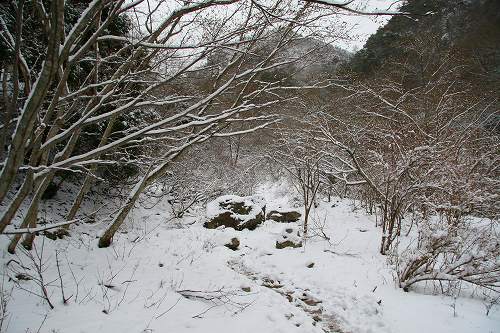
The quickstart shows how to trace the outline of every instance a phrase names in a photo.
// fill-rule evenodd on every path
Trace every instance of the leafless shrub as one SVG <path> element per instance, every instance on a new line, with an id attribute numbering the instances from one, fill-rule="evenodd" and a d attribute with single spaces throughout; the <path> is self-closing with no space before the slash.
<path id="1" fill-rule="evenodd" d="M 7 289 L 6 282 L 5 284 L 7 275 L 2 273 L 2 279 L 0 283 L 0 332 L 7 332 L 9 324 L 9 317 L 10 315 L 7 308 L 10 300 L 12 296 L 13 288 Z"/>
<path id="2" fill-rule="evenodd" d="M 331 238 L 326 234 L 325 230 L 327 226 L 327 215 L 325 214 L 321 217 L 317 214 L 313 214 L 312 219 L 312 227 L 311 225 L 309 237 L 312 238 L 316 237 L 324 240 L 328 242 L 331 247 L 332 245 Z"/>
<path id="3" fill-rule="evenodd" d="M 210 253 L 213 251 L 213 250 L 217 245 L 214 240 L 210 239 L 207 239 L 203 242 L 202 247 L 202 248 L 205 252 Z"/>
<path id="4" fill-rule="evenodd" d="M 485 307 L 485 315 L 488 316 L 491 310 L 494 306 L 498 306 L 500 303 L 500 294 L 490 293 L 484 293 L 484 296 L 483 303 Z"/>
<path id="5" fill-rule="evenodd" d="M 28 260 L 28 266 L 24 266 L 20 256 L 17 256 L 19 261 L 12 259 L 7 263 L 7 267 L 12 276 L 9 276 L 15 284 L 16 288 L 43 299 L 52 310 L 54 307 L 49 295 L 48 288 L 57 286 L 55 283 L 58 279 L 46 281 L 45 272 L 50 268 L 51 262 L 51 258 L 44 258 L 44 242 L 45 238 L 42 239 L 40 250 L 34 243 L 33 252 L 28 250 L 22 249 L 22 256 Z M 25 285 L 25 283 L 33 283 L 38 287 L 39 291 L 34 291 Z"/>
<path id="6" fill-rule="evenodd" d="M 210 306 L 205 310 L 193 316 L 193 318 L 202 318 L 202 316 L 211 310 L 216 307 L 223 307 L 227 310 L 233 313 L 238 313 L 243 311 L 253 303 L 249 302 L 245 302 L 237 301 L 236 298 L 246 296 L 249 294 L 240 290 L 220 288 L 219 289 L 210 291 L 198 290 L 177 290 L 177 293 L 188 299 L 201 301 L 206 303 Z"/>
<path id="7" fill-rule="evenodd" d="M 433 227 L 429 227 L 421 234 L 418 247 L 404 251 L 398 261 L 398 277 L 400 287 L 407 291 L 413 285 L 419 282 L 428 281 L 454 282 L 461 281 L 487 289 L 497 293 L 500 293 L 500 242 L 497 234 L 491 232 L 489 228 L 476 228 L 472 229 L 458 228 L 449 229 Z"/>
<path id="8" fill-rule="evenodd" d="M 139 263 L 135 264 L 132 269 L 129 277 L 122 281 L 119 281 L 118 278 L 126 268 L 128 264 L 126 264 L 115 270 L 109 261 L 106 273 L 98 271 L 98 283 L 101 293 L 101 298 L 99 302 L 103 308 L 102 313 L 109 314 L 119 308 L 126 298 L 129 287 L 130 284 L 135 282 L 134 277 L 139 267 Z"/>

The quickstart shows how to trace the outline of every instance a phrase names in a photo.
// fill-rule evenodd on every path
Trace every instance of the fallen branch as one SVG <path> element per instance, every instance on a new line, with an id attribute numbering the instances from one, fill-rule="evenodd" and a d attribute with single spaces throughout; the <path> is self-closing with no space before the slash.
<path id="1" fill-rule="evenodd" d="M 4 230 L 1 234 L 9 235 L 22 234 L 33 234 L 47 230 L 48 230 L 64 226 L 78 222 L 82 222 L 84 220 L 80 219 L 76 219 L 72 220 L 48 225 L 34 228 L 29 228 L 13 229 L 9 230 L 9 229 Z"/>

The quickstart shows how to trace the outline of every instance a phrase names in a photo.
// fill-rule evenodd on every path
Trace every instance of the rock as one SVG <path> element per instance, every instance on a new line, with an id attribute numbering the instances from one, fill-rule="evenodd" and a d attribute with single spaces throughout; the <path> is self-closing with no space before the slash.
<path id="1" fill-rule="evenodd" d="M 262 282 L 262 286 L 272 289 L 279 289 L 283 287 L 283 285 L 279 282 L 281 281 L 276 281 L 270 278 L 266 277 L 264 277 Z"/>
<path id="2" fill-rule="evenodd" d="M 265 213 L 265 202 L 263 198 L 257 196 L 241 197 L 233 195 L 227 195 L 218 198 L 207 204 L 207 214 L 208 221 L 204 223 L 204 227 L 211 229 L 215 229 L 222 226 L 234 228 L 236 230 L 240 231 L 244 229 L 254 230 L 256 227 L 264 221 Z"/>
<path id="3" fill-rule="evenodd" d="M 68 230 L 63 228 L 58 228 L 54 233 L 59 239 L 63 239 L 66 236 L 70 237 L 70 234 Z"/>
<path id="4" fill-rule="evenodd" d="M 43 235 L 48 238 L 52 240 L 56 240 L 57 238 L 57 237 L 54 233 L 47 230 L 43 232 Z"/>
<path id="5" fill-rule="evenodd" d="M 315 262 L 312 262 L 308 263 L 306 267 L 309 268 L 313 268 L 315 264 L 313 263 Z"/>
<path id="6" fill-rule="evenodd" d="M 291 210 L 273 210 L 268 213 L 266 219 L 271 220 L 282 223 L 286 223 L 295 222 L 299 220 L 301 216 L 301 213 Z"/>
<path id="7" fill-rule="evenodd" d="M 301 232 L 300 232 L 299 228 L 295 227 L 288 227 L 283 230 L 281 234 L 276 241 L 276 245 L 275 245 L 277 249 L 282 249 L 288 247 L 297 248 L 302 246 Z"/>
<path id="8" fill-rule="evenodd" d="M 282 242 L 276 241 L 276 248 L 278 249 L 282 249 L 288 247 L 297 248 L 302 247 L 302 242 L 296 243 L 293 242 L 289 240 L 287 240 Z"/>
<path id="9" fill-rule="evenodd" d="M 19 280 L 27 281 L 32 280 L 32 277 L 26 274 L 22 273 L 17 273 L 15 277 Z"/>
<path id="10" fill-rule="evenodd" d="M 238 219 L 233 218 L 233 213 L 229 211 L 221 214 L 204 223 L 204 227 L 210 229 L 215 229 L 222 226 L 229 227 L 236 229 L 239 225 L 241 221 L 237 220 Z"/>
<path id="11" fill-rule="evenodd" d="M 46 230 L 43 233 L 44 236 L 52 240 L 62 239 L 66 236 L 70 236 L 70 234 L 67 230 L 63 228 L 59 228 L 53 232 Z"/>
<path id="12" fill-rule="evenodd" d="M 305 296 L 300 298 L 298 298 L 306 304 L 310 306 L 315 306 L 323 302 L 321 300 L 317 300 L 309 296 Z"/>
<path id="13" fill-rule="evenodd" d="M 235 237 L 233 237 L 230 242 L 224 245 L 225 246 L 230 249 L 234 251 L 238 250 L 240 243 L 239 239 Z"/>

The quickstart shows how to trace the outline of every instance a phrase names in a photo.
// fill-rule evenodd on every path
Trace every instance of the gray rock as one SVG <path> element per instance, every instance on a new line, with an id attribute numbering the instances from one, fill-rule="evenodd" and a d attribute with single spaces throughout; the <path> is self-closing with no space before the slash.
<path id="1" fill-rule="evenodd" d="M 299 220 L 302 214 L 296 211 L 283 211 L 273 210 L 268 213 L 267 218 L 269 220 L 271 220 L 282 223 L 286 223 L 295 222 Z"/>
<path id="2" fill-rule="evenodd" d="M 265 203 L 262 198 L 258 197 L 223 196 L 211 202 L 207 206 L 207 213 L 209 220 L 204 223 L 204 228 L 215 229 L 221 226 L 230 227 L 240 231 L 244 229 L 254 230 L 256 227 L 264 221 L 265 213 Z"/>
<path id="3" fill-rule="evenodd" d="M 233 237 L 230 242 L 230 243 L 225 244 L 224 246 L 234 251 L 238 250 L 240 243 L 239 239 L 235 237 Z"/>
<path id="4" fill-rule="evenodd" d="M 296 243 L 291 240 L 283 240 L 282 242 L 278 241 L 276 241 L 276 248 L 278 249 L 282 249 L 288 247 L 297 248 L 302 247 L 302 242 L 300 242 Z"/>

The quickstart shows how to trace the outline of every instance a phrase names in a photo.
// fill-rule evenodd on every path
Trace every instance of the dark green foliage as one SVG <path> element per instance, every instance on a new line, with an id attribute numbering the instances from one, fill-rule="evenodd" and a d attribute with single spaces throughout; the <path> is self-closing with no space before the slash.
<path id="1" fill-rule="evenodd" d="M 53 182 L 51 182 L 47 187 L 47 188 L 44 193 L 43 193 L 41 198 L 44 200 L 51 199 L 56 195 L 59 188 L 59 186 Z"/>
<path id="2" fill-rule="evenodd" d="M 356 53 L 351 62 L 352 69 L 358 74 L 367 75 L 385 66 L 390 66 L 392 61 L 407 62 L 411 63 L 418 61 L 409 47 L 416 39 L 426 40 L 425 47 L 434 49 L 436 57 L 453 48 L 458 48 L 463 51 L 472 53 L 471 58 L 475 55 L 481 58 L 482 63 L 488 67 L 489 75 L 498 75 L 500 71 L 500 2 L 495 0 L 465 2 L 461 1 L 437 0 L 411 0 L 404 3 L 401 10 L 407 12 L 418 14 L 432 12 L 432 15 L 423 16 L 415 15 L 412 20 L 403 16 L 396 16 L 391 18 L 388 23 L 369 38 L 363 49 Z"/>
<path id="3" fill-rule="evenodd" d="M 109 156 L 105 159 L 110 159 L 120 161 L 115 164 L 107 165 L 103 165 L 99 167 L 98 172 L 103 179 L 113 184 L 123 184 L 123 181 L 138 174 L 139 167 L 127 161 L 141 153 L 140 147 L 136 146 L 132 147 L 124 146 L 116 156 Z M 86 127 L 84 132 L 82 133 L 73 153 L 73 155 L 77 155 L 98 147 L 100 140 L 106 128 L 107 123 L 102 123 L 98 124 L 93 124 Z M 140 119 L 135 117 L 133 113 L 127 113 L 122 115 L 114 122 L 110 139 L 112 141 L 124 137 L 130 129 L 139 125 Z"/>
<path id="4" fill-rule="evenodd" d="M 363 49 L 358 52 L 353 58 L 352 62 L 353 68 L 356 72 L 363 73 L 368 73 L 373 71 L 380 67 L 388 58 L 400 56 L 404 53 L 400 45 L 410 39 L 417 33 L 425 31 L 429 32 L 436 28 L 433 23 L 442 20 L 445 10 L 444 5 L 451 1 L 435 0 L 411 0 L 404 3 L 400 10 L 402 11 L 417 14 L 411 18 L 403 16 L 393 16 L 386 25 L 382 27 L 373 35 L 368 39 Z M 421 14 L 432 13 L 431 15 L 421 16 Z"/>
<path id="5" fill-rule="evenodd" d="M 25 0 L 23 8 L 22 33 L 21 38 L 21 55 L 30 69 L 31 83 L 36 79 L 45 58 L 47 43 L 46 32 L 33 1 Z M 16 18 L 19 2 L 3 1 L 0 4 L 0 17 L 2 21 L 0 27 L 0 69 L 5 70 L 9 73 L 13 73 L 14 57 L 14 45 L 11 39 L 16 37 Z M 104 41 L 99 43 L 98 57 L 99 61 L 98 75 L 97 80 L 110 77 L 131 52 L 127 49 L 120 53 L 120 59 L 108 57 L 127 45 L 120 41 Z M 81 59 L 72 65 L 67 83 L 70 91 L 76 90 L 87 84 L 92 83 L 94 79 L 91 74 L 95 67 L 96 49 L 92 47 Z M 86 126 L 76 145 L 73 154 L 78 154 L 96 148 L 108 123 L 99 123 Z M 87 0 L 66 0 L 64 8 L 65 33 L 69 34 L 91 1 Z M 117 182 L 137 174 L 137 167 L 122 163 L 103 167 L 97 172 Z M 129 17 L 122 15 L 114 18 L 103 33 L 118 36 L 127 36 L 131 29 L 132 23 Z M 115 123 L 110 140 L 114 140 L 124 136 L 130 128 L 137 125 L 139 121 L 129 114 L 122 115 Z M 64 106 L 72 109 L 72 117 L 64 120 L 61 128 L 66 129 L 82 116 L 81 112 L 84 108 L 85 100 L 77 100 Z M 53 198 L 59 187 L 51 183 L 43 195 L 43 199 Z M 63 141 L 58 143 L 49 153 L 49 160 L 53 159 L 56 153 L 62 151 L 67 142 Z M 102 105 L 93 115 L 105 113 L 114 109 L 117 105 L 110 103 Z M 77 46 L 84 44 L 98 28 L 96 24 L 80 42 Z M 140 153 L 140 148 L 124 148 L 124 154 L 135 155 Z M 109 12 L 109 7 L 105 7 L 101 13 L 100 22 L 105 22 Z M 51 0 L 42 0 L 43 5 L 48 13 L 51 5 Z M 118 88 L 116 92 L 132 90 L 125 85 Z M 88 89 L 88 95 L 96 94 L 98 90 Z M 62 172 L 58 172 L 65 180 L 69 177 Z M 28 77 L 20 76 L 21 85 Z M 141 87 L 133 87 L 132 91 L 140 91 Z M 48 126 L 44 134 L 48 134 Z M 26 164 L 30 155 L 27 154 Z M 131 97 L 135 93 L 127 94 Z M 21 102 L 23 91 L 21 91 Z"/>
<path id="6" fill-rule="evenodd" d="M 47 44 L 46 35 L 39 16 L 31 1 L 25 1 L 23 9 L 22 40 L 22 55 L 30 69 L 34 70 L 31 74 L 32 78 L 36 78 L 36 74 L 40 70 L 44 58 L 45 50 Z M 69 33 L 90 1 L 78 0 L 67 0 L 64 7 L 65 13 L 65 33 Z M 11 1 L 0 2 L 0 15 L 5 23 L 5 27 L 0 27 L 0 31 L 8 30 L 15 39 L 16 29 L 16 10 Z M 72 70 L 68 81 L 69 87 L 75 87 L 82 83 L 84 78 L 88 75 L 94 65 L 92 61 L 77 63 Z M 127 35 L 131 28 L 131 21 L 127 16 L 123 15 L 113 20 L 107 29 L 105 33 L 121 36 Z M 14 51 L 7 38 L 0 38 L 0 63 L 4 68 L 13 64 L 14 58 Z M 123 43 L 116 41 L 108 41 L 100 43 L 100 51 L 101 57 L 106 55 L 123 47 Z M 100 70 L 106 72 L 112 70 L 117 65 L 111 65 L 104 63 Z M 46 0 L 42 2 L 46 9 L 50 7 L 50 0 Z M 106 17 L 106 9 L 101 18 L 102 22 Z M 82 43 L 87 41 L 83 38 Z"/>

